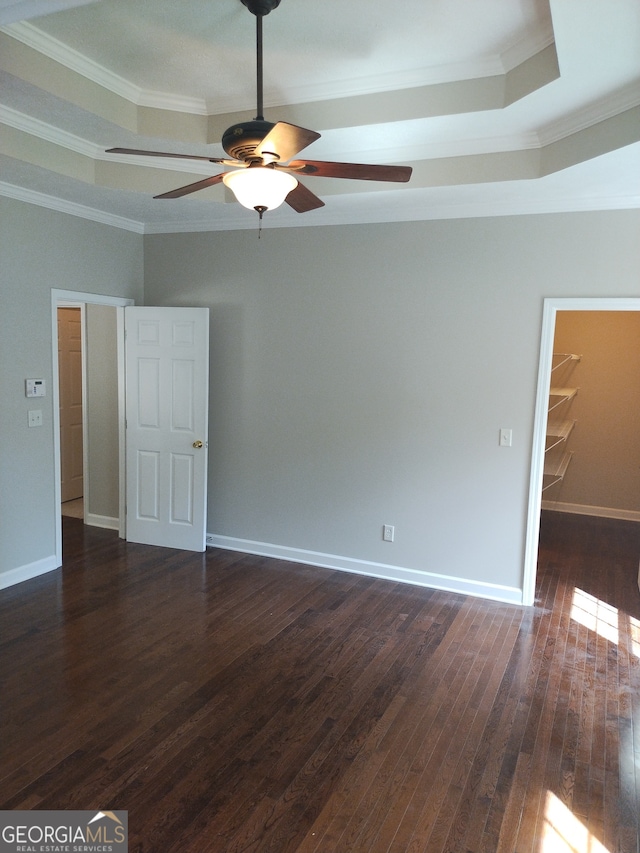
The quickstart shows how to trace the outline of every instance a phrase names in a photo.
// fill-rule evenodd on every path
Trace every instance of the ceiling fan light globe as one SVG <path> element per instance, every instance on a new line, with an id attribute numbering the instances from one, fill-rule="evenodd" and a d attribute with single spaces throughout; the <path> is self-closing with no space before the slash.
<path id="1" fill-rule="evenodd" d="M 261 166 L 225 173 L 223 177 L 223 182 L 234 194 L 239 203 L 251 210 L 261 208 L 265 210 L 271 210 L 279 206 L 284 202 L 287 195 L 298 185 L 298 181 L 289 173 Z"/>

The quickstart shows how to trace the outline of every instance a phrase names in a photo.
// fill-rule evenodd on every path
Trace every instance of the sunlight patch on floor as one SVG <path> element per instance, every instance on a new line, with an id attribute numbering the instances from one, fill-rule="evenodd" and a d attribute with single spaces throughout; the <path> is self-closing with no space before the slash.
<path id="1" fill-rule="evenodd" d="M 598 839 L 590 833 L 582 823 L 552 792 L 548 790 L 545 804 L 544 825 L 539 853 L 611 853 Z"/>
<path id="2" fill-rule="evenodd" d="M 630 616 L 629 617 L 631 640 L 631 651 L 636 657 L 640 658 L 640 620 Z"/>
<path id="3" fill-rule="evenodd" d="M 618 624 L 618 609 L 576 587 L 574 590 L 571 617 L 590 630 L 594 631 L 604 638 L 618 645 L 619 641 Z"/>
<path id="4" fill-rule="evenodd" d="M 575 586 L 572 601 L 571 618 L 614 644 L 619 645 L 620 639 L 620 615 L 618 609 Z M 640 658 L 640 620 L 632 616 L 622 613 L 623 618 L 628 621 L 630 642 L 629 649 L 634 656 Z"/>

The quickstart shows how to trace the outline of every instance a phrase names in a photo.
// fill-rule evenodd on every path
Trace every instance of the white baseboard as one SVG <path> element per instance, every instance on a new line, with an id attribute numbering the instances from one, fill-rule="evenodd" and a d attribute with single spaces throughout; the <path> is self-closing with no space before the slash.
<path id="1" fill-rule="evenodd" d="M 91 513 L 87 513 L 85 519 L 85 524 L 89 526 L 95 526 L 101 528 L 115 530 L 119 530 L 119 519 L 95 514 Z"/>
<path id="2" fill-rule="evenodd" d="M 628 510 L 594 506 L 582 505 L 557 501 L 548 501 L 542 500 L 542 509 L 552 511 L 570 513 L 574 514 L 595 516 L 599 517 L 640 522 L 640 511 Z"/>
<path id="3" fill-rule="evenodd" d="M 9 570 L 0 574 L 0 589 L 4 589 L 14 585 L 31 579 L 54 570 L 59 567 L 55 554 L 24 566 Z"/>
<path id="4" fill-rule="evenodd" d="M 444 575 L 317 552 L 226 536 L 207 534 L 206 544 L 213 547 L 274 558 L 294 562 L 364 575 L 372 577 L 488 599 L 516 605 L 522 604 L 522 589 Z"/>

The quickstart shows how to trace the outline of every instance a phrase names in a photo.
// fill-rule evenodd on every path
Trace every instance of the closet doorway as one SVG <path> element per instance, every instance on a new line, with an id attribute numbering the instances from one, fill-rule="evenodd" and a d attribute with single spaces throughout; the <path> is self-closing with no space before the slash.
<path id="1" fill-rule="evenodd" d="M 640 299 L 630 298 L 569 298 L 565 299 L 545 299 L 544 304 L 538 382 L 535 411 L 529 500 L 523 586 L 523 604 L 532 605 L 534 601 L 538 553 L 538 543 L 543 494 L 545 453 L 547 442 L 547 418 L 554 360 L 554 345 L 558 312 L 640 312 Z M 636 519 L 637 514 L 618 510 L 619 514 L 615 515 L 611 507 L 606 507 L 607 500 L 602 498 L 597 506 L 588 497 L 588 488 L 585 484 L 591 474 L 586 475 L 582 472 L 582 483 L 572 483 L 571 491 L 567 490 L 564 495 L 566 507 L 560 507 L 559 492 L 563 485 L 554 485 L 544 493 L 545 502 L 555 494 L 556 509 L 561 508 L 567 511 Z M 580 371 L 587 382 L 589 365 L 584 359 L 580 364 Z M 574 445 L 580 436 L 577 425 L 570 442 Z M 631 403 L 624 408 L 627 413 L 633 411 Z M 598 371 L 602 374 L 603 364 L 596 364 Z M 606 418 L 600 413 L 600 423 L 606 423 Z M 634 353 L 640 352 L 640 340 Z M 582 452 L 583 459 L 588 454 Z"/>

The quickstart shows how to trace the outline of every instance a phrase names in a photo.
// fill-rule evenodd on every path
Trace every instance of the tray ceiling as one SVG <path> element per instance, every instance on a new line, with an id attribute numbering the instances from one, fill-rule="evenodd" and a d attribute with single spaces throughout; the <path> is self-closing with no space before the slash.
<path id="1" fill-rule="evenodd" d="M 640 206 L 640 9 L 637 0 L 446 0 L 402 0 L 390 7 L 365 0 L 286 0 L 264 20 L 264 117 L 292 122 L 321 132 L 322 137 L 300 155 L 312 159 L 412 165 L 411 183 L 400 186 L 341 180 L 305 179 L 327 206 L 301 215 L 284 206 L 265 215 L 265 228 L 635 207 Z M 152 196 L 220 171 L 214 164 L 107 155 L 104 150 L 114 146 L 224 156 L 219 140 L 227 126 L 255 116 L 255 20 L 239 0 L 176 2 L 172 0 L 0 0 L 0 193 L 141 232 L 256 228 L 256 217 L 232 200 L 221 185 L 178 200 L 154 200 Z"/>

